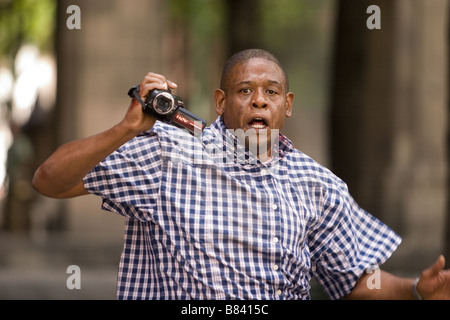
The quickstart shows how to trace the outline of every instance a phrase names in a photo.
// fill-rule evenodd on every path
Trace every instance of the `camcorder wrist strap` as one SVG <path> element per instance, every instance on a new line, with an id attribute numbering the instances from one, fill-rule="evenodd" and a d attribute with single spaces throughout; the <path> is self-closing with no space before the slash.
<path id="1" fill-rule="evenodd" d="M 141 104 L 143 109 L 147 108 L 145 103 L 141 98 L 139 94 L 139 91 L 140 85 L 136 85 L 136 86 L 131 87 L 128 92 L 128 96 L 132 98 L 134 98 Z"/>

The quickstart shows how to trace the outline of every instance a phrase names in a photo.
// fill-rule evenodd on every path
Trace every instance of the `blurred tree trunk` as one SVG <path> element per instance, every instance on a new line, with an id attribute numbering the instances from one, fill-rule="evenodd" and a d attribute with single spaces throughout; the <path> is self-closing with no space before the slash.
<path id="1" fill-rule="evenodd" d="M 226 30 L 226 40 L 228 44 L 228 57 L 241 50 L 258 47 L 261 42 L 261 38 L 259 33 L 260 29 L 259 18 L 260 2 L 257 0 L 225 0 Z"/>
<path id="2" fill-rule="evenodd" d="M 177 94 L 185 99 L 189 98 L 192 90 L 190 85 L 191 81 L 190 63 L 191 57 L 189 48 L 190 16 L 190 3 L 187 1 L 167 1 L 161 6 L 160 13 L 163 17 L 161 21 L 163 33 L 161 39 L 161 70 L 154 72 L 160 72 L 173 81 L 177 83 L 181 84 L 177 90 Z"/>
<path id="3" fill-rule="evenodd" d="M 346 181 L 353 195 L 363 207 L 368 208 L 375 215 L 381 216 L 381 180 L 382 172 L 387 165 L 390 150 L 389 146 L 393 128 L 392 120 L 393 74 L 394 34 L 392 28 L 393 1 L 382 1 L 381 14 L 382 30 L 369 30 L 366 26 L 366 21 L 369 16 L 365 11 L 373 2 L 365 0 L 361 1 L 344 0 L 339 2 L 338 9 L 334 68 L 334 87 L 332 93 L 331 128 L 331 159 L 333 170 Z"/>
<path id="4" fill-rule="evenodd" d="M 348 184 L 350 191 L 361 206 L 384 221 L 403 237 L 402 252 L 414 258 L 417 263 L 430 259 L 444 249 L 445 219 L 448 194 L 446 172 L 447 129 L 446 122 L 448 111 L 447 93 L 449 84 L 446 77 L 448 56 L 447 41 L 448 0 L 422 1 L 401 0 L 358 1 L 340 0 L 338 10 L 334 73 L 334 85 L 332 93 L 332 109 L 330 115 L 332 169 Z M 367 29 L 366 22 L 370 15 L 365 12 L 372 3 L 378 5 L 381 11 L 381 29 Z"/>
<path id="5" fill-rule="evenodd" d="M 147 72 L 162 72 L 161 41 L 163 30 L 162 1 L 135 0 L 132 4 L 121 0 L 98 0 L 94 1 L 84 0 L 58 0 L 56 46 L 58 74 L 57 83 L 56 124 L 54 134 L 57 145 L 76 139 L 94 135 L 111 127 L 122 119 L 129 105 L 128 89 L 133 85 L 140 83 Z M 99 230 L 116 227 L 116 219 L 104 219 L 95 212 L 101 212 L 97 197 L 82 197 L 73 199 L 57 200 L 60 207 L 58 216 L 61 220 L 60 228 L 74 231 Z M 66 22 L 70 15 L 65 12 L 70 5 L 78 5 L 81 11 L 81 30 L 67 28 Z"/>

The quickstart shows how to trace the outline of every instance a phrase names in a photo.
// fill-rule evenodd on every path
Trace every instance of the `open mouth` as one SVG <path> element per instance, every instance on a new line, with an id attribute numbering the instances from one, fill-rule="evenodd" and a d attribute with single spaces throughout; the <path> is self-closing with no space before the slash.
<path id="1" fill-rule="evenodd" d="M 263 129 L 267 128 L 267 123 L 265 119 L 261 118 L 254 118 L 249 122 L 249 126 L 254 129 Z"/>

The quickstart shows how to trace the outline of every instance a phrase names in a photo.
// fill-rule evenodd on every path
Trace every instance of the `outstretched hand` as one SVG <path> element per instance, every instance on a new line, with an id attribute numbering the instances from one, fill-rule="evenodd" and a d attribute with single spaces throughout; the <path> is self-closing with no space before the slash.
<path id="1" fill-rule="evenodd" d="M 420 279 L 417 285 L 417 291 L 424 299 L 429 300 L 450 300 L 450 269 L 444 270 L 445 263 L 445 259 L 443 255 L 440 255 L 434 264 L 428 268 L 424 270 L 421 274 Z"/>

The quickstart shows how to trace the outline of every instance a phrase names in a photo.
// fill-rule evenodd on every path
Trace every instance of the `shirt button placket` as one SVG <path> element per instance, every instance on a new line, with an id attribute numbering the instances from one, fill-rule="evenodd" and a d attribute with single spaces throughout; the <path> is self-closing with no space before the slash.
<path id="1" fill-rule="evenodd" d="M 272 242 L 274 246 L 278 245 L 279 241 L 280 241 L 277 235 L 272 237 Z M 276 203 L 272 203 L 271 207 L 275 213 L 279 208 L 279 207 Z M 276 297 L 279 298 L 281 295 L 283 290 L 279 289 L 275 292 Z M 278 271 L 279 269 L 279 265 L 277 264 L 272 265 L 272 267 L 273 271 Z M 281 230 L 278 230 L 274 232 L 278 232 Z"/>

